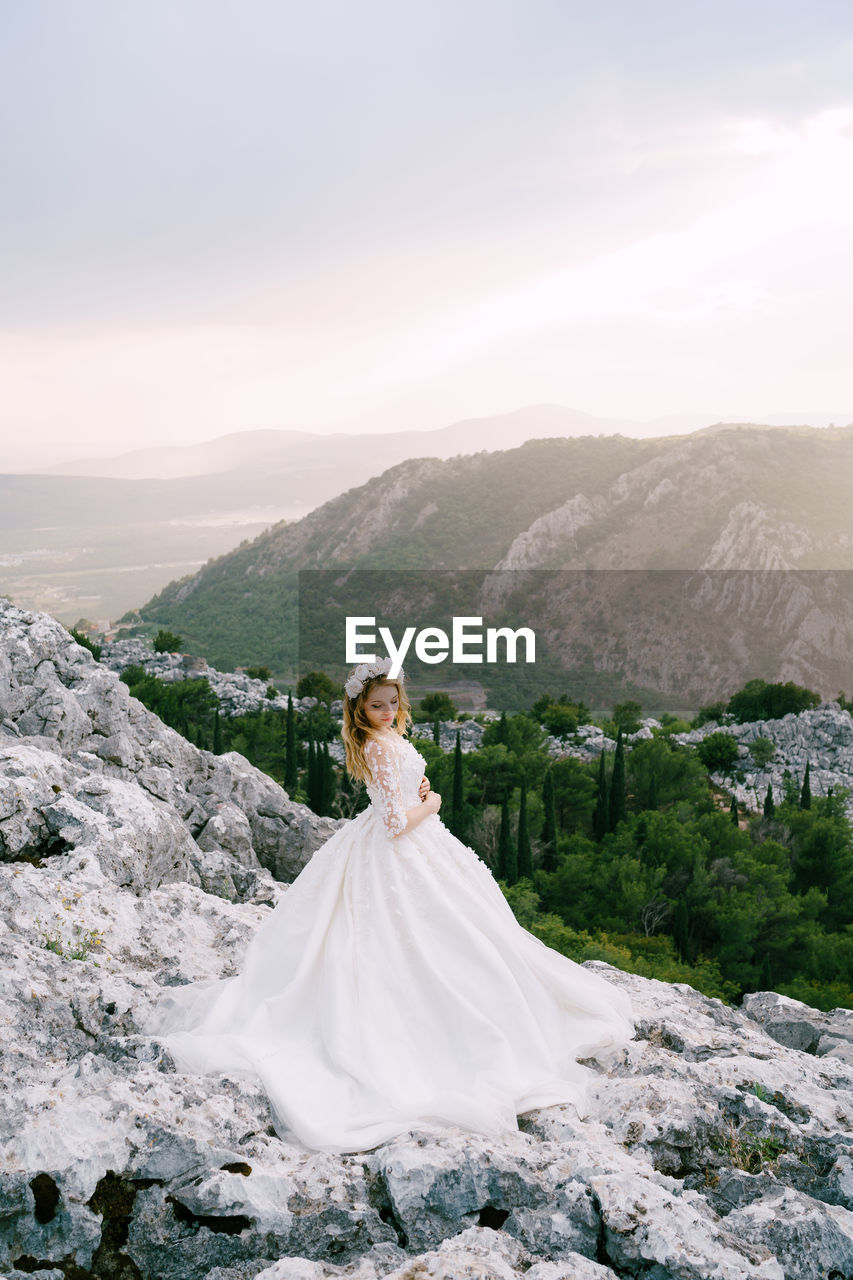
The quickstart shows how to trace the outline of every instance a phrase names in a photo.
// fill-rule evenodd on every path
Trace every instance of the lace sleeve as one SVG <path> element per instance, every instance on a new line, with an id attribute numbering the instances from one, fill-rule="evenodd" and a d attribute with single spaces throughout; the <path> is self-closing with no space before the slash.
<path id="1" fill-rule="evenodd" d="M 393 748 L 371 737 L 365 744 L 365 755 L 373 777 L 366 783 L 368 794 L 378 810 L 389 836 L 393 838 L 406 827 L 408 819 L 402 796 L 398 766 Z"/>

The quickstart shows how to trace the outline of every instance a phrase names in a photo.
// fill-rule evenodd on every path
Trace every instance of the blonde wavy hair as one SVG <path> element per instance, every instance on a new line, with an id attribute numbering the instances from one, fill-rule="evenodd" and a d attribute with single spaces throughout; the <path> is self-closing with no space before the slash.
<path id="1" fill-rule="evenodd" d="M 347 769 L 351 776 L 362 781 L 371 781 L 372 775 L 364 751 L 364 746 L 374 730 L 367 717 L 364 705 L 377 686 L 395 685 L 398 695 L 398 708 L 394 723 L 394 730 L 402 736 L 412 722 L 410 702 L 401 681 L 382 675 L 365 681 L 364 687 L 358 695 L 350 697 L 344 692 L 343 705 L 343 727 L 341 733 L 345 748 Z"/>

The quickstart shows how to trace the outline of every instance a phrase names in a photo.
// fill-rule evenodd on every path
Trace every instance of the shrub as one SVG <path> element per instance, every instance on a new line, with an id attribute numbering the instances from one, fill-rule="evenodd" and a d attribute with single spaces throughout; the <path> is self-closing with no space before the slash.
<path id="1" fill-rule="evenodd" d="M 458 710 L 446 692 L 435 691 L 426 694 L 413 710 L 413 721 L 418 722 L 429 722 L 437 718 L 441 720 L 456 720 L 458 716 Z"/>
<path id="2" fill-rule="evenodd" d="M 779 718 L 790 713 L 795 714 L 818 705 L 820 701 L 819 694 L 791 682 L 779 683 L 769 683 L 761 679 L 753 679 L 729 699 L 726 710 L 740 723 Z"/>
<path id="3" fill-rule="evenodd" d="M 766 737 L 758 737 L 750 744 L 750 754 L 753 761 L 758 768 L 762 768 L 772 760 L 776 754 L 776 747 L 772 740 Z"/>
<path id="4" fill-rule="evenodd" d="M 89 638 L 86 634 L 82 633 L 72 627 L 69 632 L 76 642 L 88 650 L 92 654 L 96 661 L 100 660 L 101 652 L 101 646 Z"/>
<path id="5" fill-rule="evenodd" d="M 167 630 L 160 629 L 154 637 L 152 642 L 155 653 L 163 653 L 167 652 L 172 653 L 180 651 L 182 643 L 182 637 Z"/>
<path id="6" fill-rule="evenodd" d="M 296 687 L 296 694 L 297 698 L 313 697 L 322 703 L 330 703 L 342 696 L 342 688 L 337 684 L 323 671 L 313 671 L 308 673 L 300 679 Z"/>
<path id="7" fill-rule="evenodd" d="M 712 773 L 718 772 L 725 774 L 729 773 L 738 755 L 738 743 L 732 735 L 723 731 L 718 731 L 707 736 L 696 748 L 697 754 L 705 767 Z"/>

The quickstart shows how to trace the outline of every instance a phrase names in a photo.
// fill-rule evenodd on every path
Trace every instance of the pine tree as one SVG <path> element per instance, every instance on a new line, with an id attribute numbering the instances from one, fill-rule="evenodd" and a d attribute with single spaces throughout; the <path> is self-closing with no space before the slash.
<path id="1" fill-rule="evenodd" d="M 799 807 L 803 810 L 811 808 L 810 767 L 810 762 L 807 762 L 800 796 Z"/>
<path id="2" fill-rule="evenodd" d="M 511 837 L 508 798 L 508 792 L 504 792 L 501 809 L 501 821 L 499 833 L 498 868 L 499 877 L 511 885 L 517 881 L 517 853 Z"/>
<path id="3" fill-rule="evenodd" d="M 221 755 L 223 751 L 223 739 L 222 730 L 219 707 L 217 706 L 214 712 L 213 739 L 213 745 L 212 749 L 214 754 Z"/>
<path id="4" fill-rule="evenodd" d="M 448 825 L 453 833 L 459 840 L 464 840 L 465 812 L 463 763 L 460 734 L 457 729 L 454 756 L 454 763 L 452 783 L 450 812 Z"/>
<path id="5" fill-rule="evenodd" d="M 517 859 L 518 874 L 519 878 L 533 879 L 532 853 L 528 831 L 527 814 L 527 780 L 523 778 L 521 784 L 517 846 L 518 850 Z"/>
<path id="6" fill-rule="evenodd" d="M 598 777 L 598 790 L 596 807 L 593 816 L 593 832 L 596 840 L 601 841 L 609 829 L 609 792 L 604 748 L 600 754 Z"/>
<path id="7" fill-rule="evenodd" d="M 620 726 L 617 733 L 616 747 L 614 757 L 613 771 L 611 777 L 609 803 L 609 830 L 614 831 L 620 821 L 624 820 L 626 813 L 624 745 Z"/>
<path id="8" fill-rule="evenodd" d="M 739 824 L 739 817 L 737 797 L 733 792 L 731 799 L 730 806 L 730 815 L 732 823 L 737 827 Z"/>
<path id="9" fill-rule="evenodd" d="M 544 816 L 543 830 L 542 834 L 544 849 L 542 863 L 542 869 L 549 873 L 557 869 L 557 826 L 555 793 L 553 775 L 553 767 L 549 766 L 544 779 L 542 796 L 543 800 Z"/>
<path id="10" fill-rule="evenodd" d="M 284 786 L 289 793 L 294 793 L 298 783 L 296 734 L 295 727 L 295 714 L 292 697 L 289 692 L 286 719 Z"/>
<path id="11" fill-rule="evenodd" d="M 768 783 L 767 791 L 764 799 L 763 808 L 763 813 L 766 818 L 772 818 L 775 814 L 775 805 L 773 797 L 772 785 Z"/>

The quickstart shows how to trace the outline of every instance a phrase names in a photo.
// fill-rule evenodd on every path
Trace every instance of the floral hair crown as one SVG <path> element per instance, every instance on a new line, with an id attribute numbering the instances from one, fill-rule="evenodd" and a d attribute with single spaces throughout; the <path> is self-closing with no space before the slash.
<path id="1" fill-rule="evenodd" d="M 345 691 L 349 698 L 354 699 L 363 691 L 366 682 L 373 678 L 387 675 L 393 665 L 390 656 L 370 664 L 362 664 L 356 667 L 347 680 L 344 687 Z M 402 683 L 404 679 L 402 668 L 395 678 Z"/>

